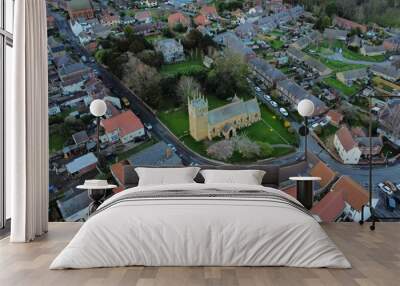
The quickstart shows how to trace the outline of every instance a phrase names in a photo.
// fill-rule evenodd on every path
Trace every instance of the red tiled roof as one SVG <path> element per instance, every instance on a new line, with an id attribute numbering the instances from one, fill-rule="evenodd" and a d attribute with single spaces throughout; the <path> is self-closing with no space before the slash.
<path id="1" fill-rule="evenodd" d="M 351 127 L 351 132 L 353 136 L 360 137 L 366 137 L 366 133 L 364 131 L 361 127 L 353 127 L 352 129 Z"/>
<path id="2" fill-rule="evenodd" d="M 146 11 L 141 11 L 143 12 L 138 12 L 135 16 L 136 19 L 139 20 L 144 20 L 151 17 L 151 16 L 150 12 Z"/>
<path id="3" fill-rule="evenodd" d="M 110 169 L 111 173 L 119 185 L 123 185 L 124 183 L 124 164 L 121 162 L 119 162 L 112 165 L 111 165 Z"/>
<path id="4" fill-rule="evenodd" d="M 204 15 L 205 16 L 215 16 L 217 15 L 217 11 L 215 7 L 213 6 L 203 6 L 200 10 L 200 14 Z"/>
<path id="5" fill-rule="evenodd" d="M 291 186 L 287 188 L 282 190 L 282 191 L 291 196 L 295 198 L 297 198 L 297 189 L 296 185 L 292 185 L 294 186 Z"/>
<path id="6" fill-rule="evenodd" d="M 101 121 L 101 125 L 103 126 L 106 131 L 106 133 L 110 133 L 118 129 L 119 131 L 119 135 L 122 137 L 128 134 L 136 131 L 145 127 L 143 125 L 142 123 L 138 117 L 130 110 L 119 114 L 111 118 L 107 119 Z"/>
<path id="7" fill-rule="evenodd" d="M 336 133 L 336 135 L 341 143 L 343 147 L 346 151 L 349 151 L 358 146 L 351 133 L 347 127 L 346 126 L 342 126 Z"/>
<path id="8" fill-rule="evenodd" d="M 324 187 L 330 183 L 336 177 L 336 173 L 331 169 L 324 163 L 321 161 L 320 161 L 310 170 L 310 174 L 311 176 L 320 177 L 321 179 L 320 183 L 321 187 Z"/>
<path id="9" fill-rule="evenodd" d="M 340 124 L 344 117 L 343 114 L 342 114 L 335 110 L 329 110 L 327 114 L 331 119 L 331 121 L 338 125 L 339 124 Z"/>
<path id="10" fill-rule="evenodd" d="M 347 176 L 343 176 L 332 186 L 332 192 L 343 192 L 343 197 L 346 202 L 351 205 L 353 209 L 360 211 L 364 205 L 368 204 L 369 196 L 366 190 L 360 185 L 349 177 Z"/>
<path id="11" fill-rule="evenodd" d="M 352 29 L 361 28 L 359 29 L 363 32 L 366 32 L 367 30 L 367 26 L 352 21 L 347 19 L 336 16 L 335 15 L 334 21 L 336 24 L 337 25 L 343 28 L 348 29 Z"/>
<path id="12" fill-rule="evenodd" d="M 189 20 L 186 16 L 179 12 L 172 14 L 168 17 L 168 24 L 170 25 L 174 25 L 180 23 L 183 25 L 187 25 L 189 24 Z"/>
<path id="13" fill-rule="evenodd" d="M 202 25 L 204 26 L 209 24 L 209 22 L 207 18 L 203 15 L 199 15 L 194 18 L 194 23 L 197 25 Z"/>
<path id="14" fill-rule="evenodd" d="M 342 192 L 329 192 L 324 196 L 322 200 L 317 203 L 311 210 L 312 213 L 318 215 L 323 222 L 334 222 L 340 215 L 343 212 L 345 205 Z"/>

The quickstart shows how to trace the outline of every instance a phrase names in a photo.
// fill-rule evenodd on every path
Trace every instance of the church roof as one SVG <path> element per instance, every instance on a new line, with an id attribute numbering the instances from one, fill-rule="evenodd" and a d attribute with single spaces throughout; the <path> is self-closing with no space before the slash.
<path id="1" fill-rule="evenodd" d="M 209 112 L 208 117 L 208 121 L 210 125 L 214 125 L 228 120 L 234 117 L 239 116 L 243 114 L 250 114 L 259 113 L 260 109 L 257 101 L 255 98 L 244 102 L 243 100 L 235 101 L 231 103 L 213 110 Z"/>

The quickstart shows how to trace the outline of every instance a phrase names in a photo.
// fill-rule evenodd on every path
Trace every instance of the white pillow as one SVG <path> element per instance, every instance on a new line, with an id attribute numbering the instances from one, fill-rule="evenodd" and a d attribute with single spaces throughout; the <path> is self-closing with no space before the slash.
<path id="1" fill-rule="evenodd" d="M 177 184 L 194 183 L 194 179 L 199 172 L 200 168 L 196 167 L 178 168 L 152 168 L 138 167 L 134 169 L 138 175 L 139 179 L 138 186 L 158 185 L 173 184 Z"/>
<path id="2" fill-rule="evenodd" d="M 217 170 L 207 169 L 200 172 L 204 178 L 206 184 L 213 183 L 231 183 L 238 184 L 257 185 L 261 185 L 264 176 L 266 172 L 261 170 Z"/>

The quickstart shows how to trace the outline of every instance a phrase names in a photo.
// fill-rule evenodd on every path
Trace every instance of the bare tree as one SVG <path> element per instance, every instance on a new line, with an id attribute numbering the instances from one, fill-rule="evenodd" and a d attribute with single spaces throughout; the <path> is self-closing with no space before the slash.
<path id="1" fill-rule="evenodd" d="M 207 154 L 212 157 L 218 160 L 225 161 L 231 158 L 233 154 L 234 150 L 234 144 L 232 140 L 223 140 L 218 142 L 211 145 L 207 150 Z"/>
<path id="2" fill-rule="evenodd" d="M 187 104 L 187 100 L 200 92 L 200 85 L 193 77 L 183 76 L 182 76 L 178 84 L 178 94 L 183 104 Z"/>

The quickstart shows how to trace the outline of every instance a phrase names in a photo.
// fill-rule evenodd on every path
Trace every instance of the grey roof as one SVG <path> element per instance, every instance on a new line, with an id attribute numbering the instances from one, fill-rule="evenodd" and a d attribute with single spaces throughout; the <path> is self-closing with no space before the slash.
<path id="1" fill-rule="evenodd" d="M 167 50 L 172 49 L 179 48 L 183 47 L 181 46 L 183 45 L 174 39 L 164 39 L 156 42 L 156 49 L 161 50 Z"/>
<path id="2" fill-rule="evenodd" d="M 88 196 L 86 191 L 83 191 L 78 194 L 72 197 L 65 198 L 63 199 L 57 200 L 57 205 L 59 209 L 61 214 L 65 221 L 76 221 L 80 219 L 86 219 L 87 216 L 85 211 L 84 210 L 89 206 L 90 202 L 90 200 Z"/>
<path id="3" fill-rule="evenodd" d="M 257 57 L 258 58 L 251 59 L 249 62 L 250 65 L 259 72 L 263 74 L 263 76 L 267 77 L 273 80 L 273 81 L 277 81 L 282 80 L 287 78 L 285 74 L 283 73 L 278 69 L 269 64 L 264 60 Z"/>
<path id="4" fill-rule="evenodd" d="M 60 76 L 65 75 L 73 73 L 80 71 L 88 71 L 88 67 L 81 63 L 74 63 L 69 65 L 63 66 L 60 70 Z"/>
<path id="5" fill-rule="evenodd" d="M 308 46 L 319 38 L 321 37 L 321 36 L 320 32 L 316 31 L 314 31 L 310 33 L 309 34 L 302 37 L 294 43 L 293 42 L 292 46 L 302 49 L 306 48 Z"/>
<path id="6" fill-rule="evenodd" d="M 397 69 L 395 66 L 382 64 L 376 64 L 371 67 L 371 72 L 376 73 L 382 74 L 389 77 L 393 78 L 397 80 L 400 78 L 400 69 Z"/>
<path id="7" fill-rule="evenodd" d="M 368 137 L 358 137 L 354 139 L 359 145 L 361 147 L 369 147 L 370 143 L 370 138 Z M 372 137 L 372 146 L 374 147 L 378 147 L 383 146 L 383 142 L 382 137 Z"/>
<path id="8" fill-rule="evenodd" d="M 380 53 L 385 52 L 385 50 L 383 46 L 383 45 L 376 46 L 368 45 L 364 45 L 363 48 L 364 49 L 366 53 Z"/>
<path id="9" fill-rule="evenodd" d="M 81 10 L 90 9 L 92 8 L 90 0 L 69 0 L 67 3 L 69 9 L 76 10 Z"/>
<path id="10" fill-rule="evenodd" d="M 242 114 L 250 114 L 259 113 L 260 109 L 257 101 L 255 98 L 244 102 L 243 100 L 235 101 L 231 103 L 208 112 L 208 121 L 210 125 L 214 125 L 228 120 L 234 117 L 238 116 Z"/>
<path id="11" fill-rule="evenodd" d="M 73 174 L 89 166 L 97 163 L 97 159 L 94 153 L 88 153 L 80 157 L 76 158 L 66 165 L 66 167 L 67 171 L 71 174 Z"/>
<path id="12" fill-rule="evenodd" d="M 128 160 L 132 166 L 175 166 L 182 165 L 182 162 L 179 156 L 175 155 L 177 154 L 170 149 L 171 153 L 169 157 L 167 157 L 167 151 L 169 148 L 165 142 L 161 141 L 131 156 Z"/>
<path id="13" fill-rule="evenodd" d="M 314 69 L 318 71 L 321 75 L 326 75 L 331 73 L 333 71 L 327 67 L 322 63 L 319 61 L 315 59 L 310 57 L 306 57 L 305 62 L 309 67 Z"/>
<path id="14" fill-rule="evenodd" d="M 86 143 L 89 139 L 87 132 L 84 130 L 73 134 L 72 137 L 75 143 L 76 144 L 78 145 L 82 143 Z"/>
<path id="15" fill-rule="evenodd" d="M 307 99 L 311 100 L 314 104 L 315 108 L 315 114 L 320 114 L 324 112 L 327 108 L 324 102 L 322 101 L 318 98 L 308 93 L 305 89 L 298 85 L 293 81 L 289 79 L 281 81 L 277 83 L 277 88 L 282 88 L 288 91 L 289 95 L 293 97 L 295 102 L 297 103 L 301 101 L 303 99 Z"/>
<path id="16" fill-rule="evenodd" d="M 297 58 L 299 60 L 304 60 L 304 59 L 306 56 L 306 54 L 300 50 L 293 47 L 289 47 L 287 50 L 287 54 L 290 56 Z"/>
<path id="17" fill-rule="evenodd" d="M 331 29 L 327 28 L 326 30 L 325 28 L 323 35 L 327 38 L 333 38 L 338 39 L 343 38 L 347 38 L 348 32 L 349 31 L 336 29 Z"/>
<path id="18" fill-rule="evenodd" d="M 254 51 L 250 48 L 244 44 L 244 42 L 233 33 L 231 32 L 225 32 L 214 37 L 214 41 L 225 46 L 229 49 L 236 53 L 241 54 L 239 55 L 245 56 L 254 54 Z"/>
<path id="19" fill-rule="evenodd" d="M 366 68 L 362 68 L 362 69 L 351 70 L 347 71 L 342 71 L 344 72 L 337 73 L 337 75 L 342 74 L 345 79 L 348 80 L 352 80 L 357 79 L 364 78 L 368 76 L 367 70 Z"/>

